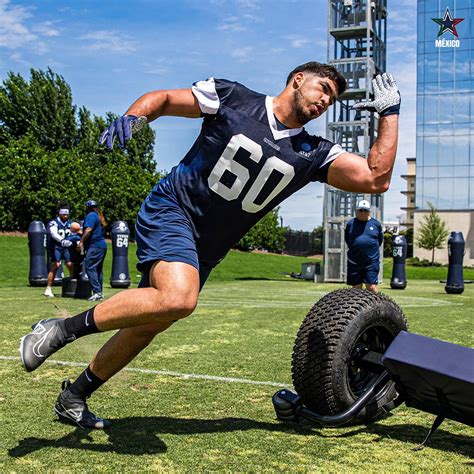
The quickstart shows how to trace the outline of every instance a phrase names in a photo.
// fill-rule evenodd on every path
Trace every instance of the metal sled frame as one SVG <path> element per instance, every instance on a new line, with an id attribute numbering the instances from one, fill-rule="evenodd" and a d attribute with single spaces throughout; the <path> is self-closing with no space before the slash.
<path id="1" fill-rule="evenodd" d="M 369 369 L 378 375 L 375 380 L 352 405 L 343 412 L 333 415 L 321 415 L 304 405 L 299 395 L 287 389 L 278 391 L 272 399 L 277 416 L 281 421 L 298 421 L 301 417 L 326 427 L 336 427 L 349 423 L 383 390 L 390 381 L 394 382 L 399 396 L 391 403 L 389 410 L 403 403 L 437 416 L 425 439 L 415 450 L 421 449 L 446 417 L 474 427 L 474 350 L 469 348 L 401 331 L 384 354 L 366 352 L 353 362 L 357 367 Z"/>

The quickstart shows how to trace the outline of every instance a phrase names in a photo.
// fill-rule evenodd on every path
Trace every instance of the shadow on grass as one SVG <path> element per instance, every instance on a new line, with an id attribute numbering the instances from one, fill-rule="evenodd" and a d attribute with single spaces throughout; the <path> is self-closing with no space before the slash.
<path id="1" fill-rule="evenodd" d="M 44 448 L 64 448 L 97 452 L 137 455 L 166 453 L 168 448 L 158 435 L 163 434 L 183 435 L 254 430 L 259 430 L 325 438 L 349 438 L 364 433 L 378 435 L 372 442 L 379 442 L 389 438 L 413 444 L 412 449 L 423 441 L 428 431 L 428 426 L 405 424 L 387 426 L 375 423 L 367 426 L 354 426 L 350 432 L 338 433 L 337 429 L 324 434 L 318 431 L 318 426 L 305 421 L 301 424 L 291 423 L 268 423 L 242 418 L 202 419 L 185 419 L 166 417 L 131 417 L 121 419 L 111 420 L 111 426 L 105 432 L 109 440 L 105 443 L 95 442 L 89 431 L 77 427 L 70 433 L 56 440 L 43 438 L 27 438 L 20 440 L 18 446 L 9 450 L 9 457 L 21 457 Z M 473 437 L 455 434 L 439 428 L 426 446 L 438 450 L 457 453 L 470 458 L 474 457 Z"/>
<path id="2" fill-rule="evenodd" d="M 429 430 L 430 426 L 426 425 L 405 424 L 393 425 L 388 426 L 376 423 L 360 427 L 352 431 L 333 436 L 333 437 L 348 438 L 364 433 L 369 433 L 378 436 L 373 442 L 379 442 L 388 438 L 393 439 L 407 443 L 414 443 L 410 448 L 414 448 L 423 442 Z M 448 452 L 454 452 L 470 458 L 474 458 L 474 437 L 457 434 L 439 428 L 431 437 L 426 446 L 427 447 Z"/>
<path id="3" fill-rule="evenodd" d="M 106 452 L 137 455 L 166 453 L 167 445 L 159 438 L 158 434 L 163 433 L 179 435 L 241 431 L 252 430 L 277 431 L 285 433 L 308 435 L 319 435 L 311 427 L 303 426 L 293 423 L 268 423 L 242 418 L 202 419 L 184 419 L 165 417 L 130 417 L 126 418 L 111 420 L 111 426 L 103 432 L 108 436 L 108 443 L 95 443 L 90 431 L 77 427 L 74 431 L 56 440 L 52 439 L 31 437 L 20 440 L 18 445 L 8 451 L 10 457 L 21 457 L 44 448 L 66 448 L 97 452 Z"/>

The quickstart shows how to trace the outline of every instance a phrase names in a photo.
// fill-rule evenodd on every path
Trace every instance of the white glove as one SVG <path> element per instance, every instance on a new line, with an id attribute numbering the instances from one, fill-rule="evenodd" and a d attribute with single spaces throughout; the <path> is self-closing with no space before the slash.
<path id="1" fill-rule="evenodd" d="M 61 246 L 64 248 L 67 248 L 71 246 L 72 245 L 72 241 L 65 239 L 64 238 L 61 242 Z"/>
<path id="2" fill-rule="evenodd" d="M 374 101 L 360 102 L 353 105 L 353 109 L 358 110 L 367 110 L 373 112 L 378 112 L 380 116 L 399 114 L 401 98 L 396 82 L 392 75 L 385 73 L 381 75 L 377 75 L 372 81 L 374 94 Z"/>

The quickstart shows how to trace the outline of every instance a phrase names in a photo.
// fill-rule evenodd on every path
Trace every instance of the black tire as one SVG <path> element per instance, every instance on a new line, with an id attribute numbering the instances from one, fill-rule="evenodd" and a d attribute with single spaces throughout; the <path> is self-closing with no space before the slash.
<path id="1" fill-rule="evenodd" d="M 313 306 L 300 327 L 295 343 L 292 360 L 292 373 L 294 387 L 305 405 L 322 415 L 334 415 L 347 409 L 375 379 L 376 374 L 368 371 L 355 368 L 351 363 L 355 348 L 364 345 L 370 350 L 384 353 L 397 334 L 402 330 L 407 330 L 407 320 L 398 305 L 385 295 L 358 289 L 343 289 L 328 293 Z M 376 419 L 393 407 L 393 402 L 397 395 L 393 382 L 389 382 L 377 395 L 374 401 L 361 411 L 356 421 L 367 423 Z"/>

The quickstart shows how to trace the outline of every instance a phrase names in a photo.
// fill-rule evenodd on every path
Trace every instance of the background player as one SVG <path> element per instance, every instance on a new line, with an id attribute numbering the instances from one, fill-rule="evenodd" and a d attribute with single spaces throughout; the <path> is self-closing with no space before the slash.
<path id="1" fill-rule="evenodd" d="M 188 89 L 154 91 L 139 98 L 121 118 L 115 120 L 100 138 L 111 149 L 115 138 L 123 148 L 130 138 L 134 128 L 165 115 L 204 119 L 200 135 L 183 160 L 152 190 L 139 211 L 136 227 L 138 266 L 143 275 L 140 288 L 125 290 L 89 310 L 67 319 L 54 318 L 38 322 L 33 331 L 22 338 L 20 350 L 24 367 L 29 371 L 35 370 L 48 356 L 75 339 L 96 332 L 120 329 L 99 351 L 89 366 L 72 384 L 65 382 L 54 409 L 62 421 L 70 421 L 87 428 L 103 428 L 109 424 L 89 411 L 85 399 L 129 362 L 152 341 L 155 336 L 194 311 L 200 290 L 212 269 L 235 243 L 262 217 L 284 199 L 311 181 L 322 181 L 348 191 L 367 193 L 385 192 L 389 186 L 397 145 L 400 96 L 392 76 L 377 76 L 373 82 L 374 100 L 356 107 L 376 111 L 380 114 L 378 136 L 367 159 L 344 152 L 339 145 L 309 134 L 302 128 L 306 123 L 321 116 L 345 89 L 345 79 L 332 66 L 311 62 L 296 68 L 289 74 L 285 88 L 277 97 L 264 96 L 236 82 L 214 79 L 198 82 Z"/>
<path id="2" fill-rule="evenodd" d="M 62 260 L 66 265 L 71 275 L 72 273 L 72 266 L 71 257 L 69 249 L 72 245 L 72 242 L 66 238 L 70 233 L 71 222 L 69 219 L 69 208 L 64 205 L 61 205 L 58 212 L 58 216 L 48 223 L 48 231 L 49 235 L 48 242 L 48 247 L 50 258 L 50 266 L 47 281 L 47 286 L 43 295 L 49 297 L 54 297 L 52 290 L 55 276 L 57 271 L 60 266 Z"/>

